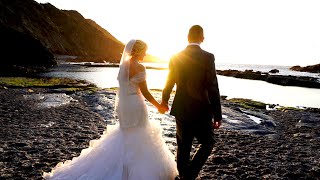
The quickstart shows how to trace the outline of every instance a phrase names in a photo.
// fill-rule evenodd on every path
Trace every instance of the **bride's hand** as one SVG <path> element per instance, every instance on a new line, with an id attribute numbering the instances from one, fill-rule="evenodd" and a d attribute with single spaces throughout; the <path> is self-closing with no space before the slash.
<path id="1" fill-rule="evenodd" d="M 169 110 L 168 106 L 166 106 L 162 104 L 161 103 L 158 107 L 158 112 L 162 114 L 163 114 L 167 111 Z"/>

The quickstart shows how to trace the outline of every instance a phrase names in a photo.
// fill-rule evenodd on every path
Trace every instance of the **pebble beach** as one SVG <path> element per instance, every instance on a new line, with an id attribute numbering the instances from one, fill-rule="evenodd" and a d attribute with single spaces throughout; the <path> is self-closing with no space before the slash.
<path id="1" fill-rule="evenodd" d="M 118 123 L 114 108 L 115 90 L 100 90 L 90 93 L 82 91 L 71 93 L 55 92 L 45 88 L 2 88 L 0 92 L 0 120 L 1 124 L 0 135 L 0 179 L 41 179 L 42 172 L 49 172 L 57 163 L 72 159 L 80 154 L 82 149 L 88 148 L 90 140 L 98 139 L 108 128 L 108 124 Z M 211 155 L 199 175 L 199 179 L 320 179 L 320 115 L 319 110 L 250 110 L 244 109 L 233 103 L 223 100 L 222 105 L 223 115 L 223 125 L 220 129 L 215 131 L 216 143 Z M 174 118 L 167 114 L 160 115 L 152 105 L 148 103 L 150 120 L 159 120 L 163 128 L 163 135 L 170 150 L 176 154 L 175 129 Z M 152 91 L 157 100 L 162 96 L 160 91 Z M 252 117 L 260 120 L 258 124 Z M 195 148 L 197 144 L 195 139 Z"/>

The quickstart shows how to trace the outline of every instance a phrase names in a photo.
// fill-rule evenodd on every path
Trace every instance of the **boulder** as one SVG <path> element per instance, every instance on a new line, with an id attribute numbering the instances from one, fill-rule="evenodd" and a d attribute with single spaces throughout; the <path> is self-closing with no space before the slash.
<path id="1" fill-rule="evenodd" d="M 320 73 L 320 64 L 315 64 L 317 65 L 312 65 L 304 67 L 298 66 L 292 66 L 290 69 L 290 70 L 304 72 L 316 73 Z"/>
<path id="2" fill-rule="evenodd" d="M 273 69 L 268 72 L 270 73 L 279 73 L 279 70 L 277 69 Z"/>
<path id="3" fill-rule="evenodd" d="M 219 75 L 221 75 L 233 77 L 246 79 L 257 80 L 265 80 L 267 76 L 265 73 L 261 73 L 260 71 L 247 70 L 243 71 L 233 70 L 228 69 L 230 70 L 216 70 Z"/>

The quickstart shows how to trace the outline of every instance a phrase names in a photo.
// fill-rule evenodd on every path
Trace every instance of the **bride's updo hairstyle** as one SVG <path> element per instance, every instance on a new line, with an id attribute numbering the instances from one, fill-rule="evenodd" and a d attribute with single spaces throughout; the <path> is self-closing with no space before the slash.
<path id="1" fill-rule="evenodd" d="M 146 43 L 141 40 L 136 40 L 135 44 L 134 44 L 132 49 L 131 52 L 131 56 L 135 57 L 141 55 L 146 52 L 147 48 L 148 48 Z"/>

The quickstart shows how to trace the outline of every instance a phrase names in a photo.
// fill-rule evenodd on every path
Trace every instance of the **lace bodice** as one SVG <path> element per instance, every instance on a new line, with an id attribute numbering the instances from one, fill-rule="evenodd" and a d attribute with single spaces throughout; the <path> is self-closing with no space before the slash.
<path id="1" fill-rule="evenodd" d="M 120 88 L 120 92 L 124 93 L 119 98 L 118 104 L 116 109 L 119 119 L 121 129 L 122 128 L 128 128 L 136 126 L 144 126 L 148 119 L 148 115 L 147 108 L 145 101 L 145 99 L 142 94 L 139 88 L 139 83 L 145 81 L 146 79 L 146 72 L 144 71 L 136 74 L 132 77 L 130 78 L 128 82 L 123 84 Z M 122 92 L 121 90 L 122 87 Z"/>
<path id="2" fill-rule="evenodd" d="M 141 81 L 142 82 L 146 80 L 146 73 L 147 72 L 143 71 L 138 73 L 137 74 L 130 78 L 129 82 L 128 93 L 131 94 L 137 94 L 141 93 L 139 88 L 138 85 Z"/>

